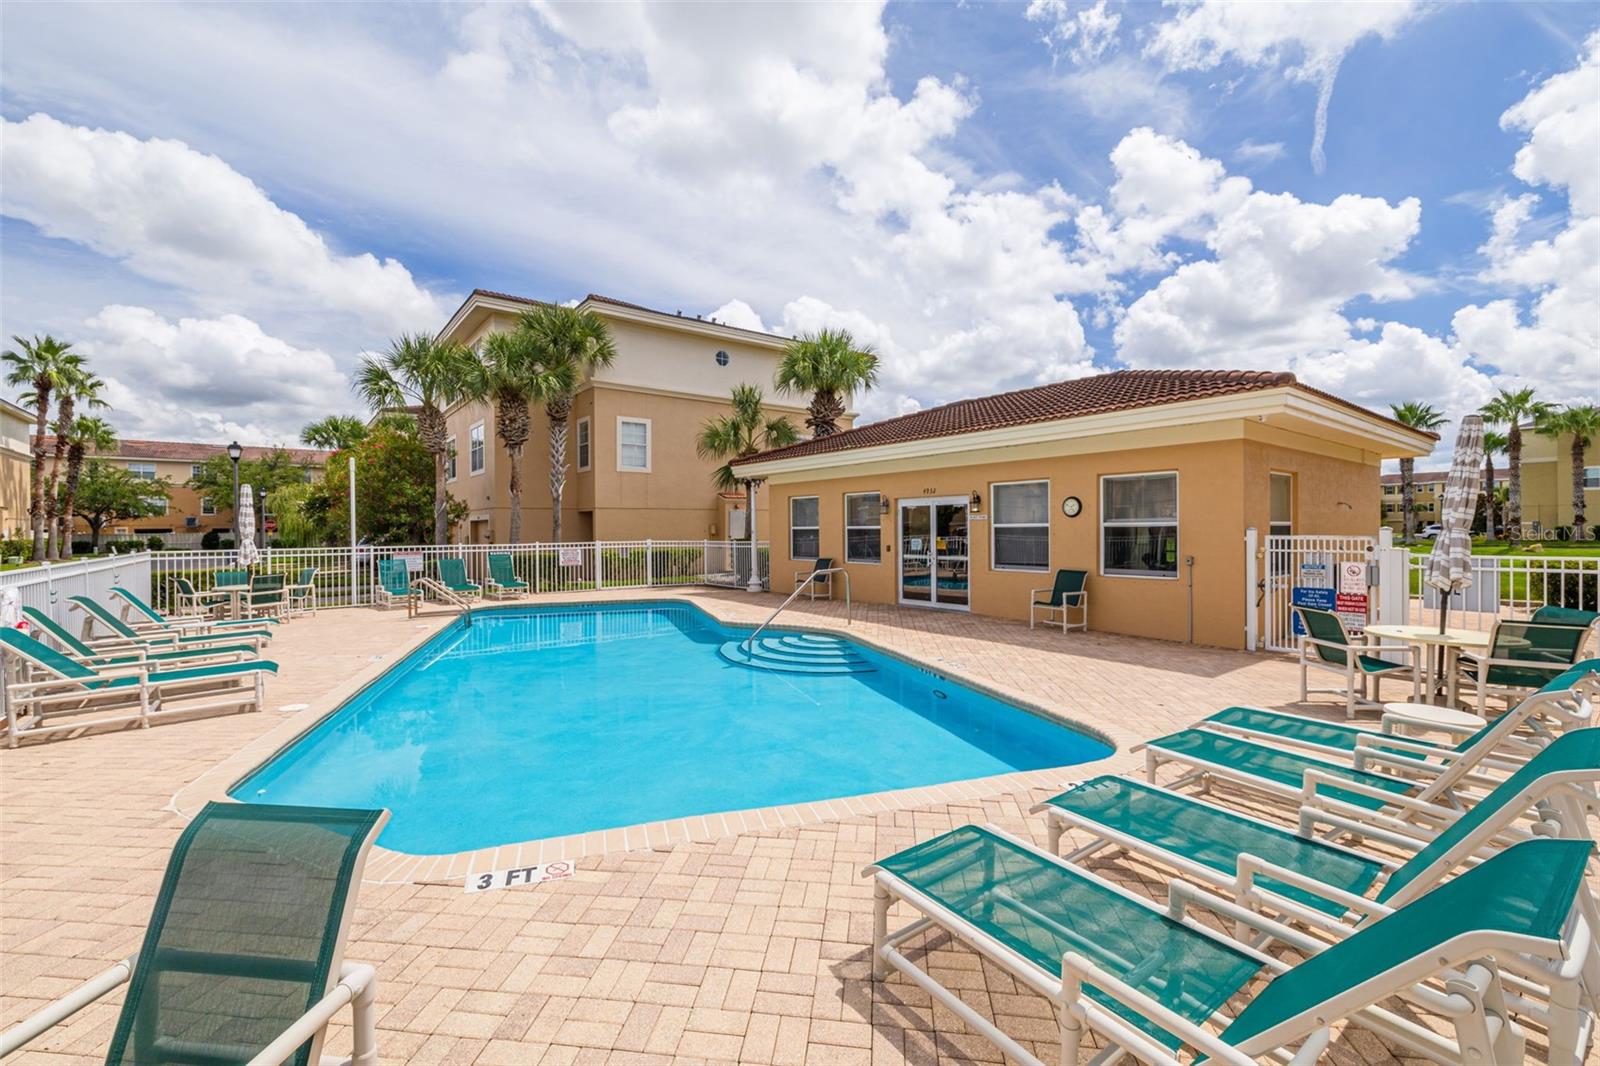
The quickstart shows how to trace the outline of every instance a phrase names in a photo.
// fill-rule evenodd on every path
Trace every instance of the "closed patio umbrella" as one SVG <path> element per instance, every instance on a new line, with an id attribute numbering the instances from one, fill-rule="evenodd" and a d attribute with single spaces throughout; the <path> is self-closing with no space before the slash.
<path id="1" fill-rule="evenodd" d="M 260 553 L 254 540 L 255 532 L 254 497 L 251 485 L 245 484 L 240 486 L 237 521 L 238 529 L 238 537 L 237 552 L 239 565 L 248 568 L 259 558 Z"/>
<path id="2" fill-rule="evenodd" d="M 1472 585 L 1471 524 L 1479 491 L 1484 449 L 1483 421 L 1480 415 L 1469 415 L 1462 420 L 1452 462 L 1443 493 L 1441 531 L 1434 543 L 1424 576 L 1428 585 L 1440 591 L 1441 601 L 1439 624 L 1441 634 L 1445 631 L 1451 595 L 1463 591 Z"/>

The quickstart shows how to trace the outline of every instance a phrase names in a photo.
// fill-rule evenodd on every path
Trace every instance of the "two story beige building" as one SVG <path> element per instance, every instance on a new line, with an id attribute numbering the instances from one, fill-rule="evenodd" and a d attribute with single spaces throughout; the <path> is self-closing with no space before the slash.
<path id="1" fill-rule="evenodd" d="M 1552 534 L 1558 528 L 1572 525 L 1574 521 L 1572 435 L 1549 436 L 1533 432 L 1530 427 L 1524 427 L 1522 458 L 1522 516 L 1525 538 L 1541 538 Z M 1586 522 L 1592 525 L 1600 520 L 1600 439 L 1588 446 L 1582 473 Z"/>
<path id="2" fill-rule="evenodd" d="M 578 392 L 569 425 L 562 533 L 565 541 L 740 538 L 745 534 L 743 497 L 719 495 L 712 476 L 719 463 L 696 456 L 696 441 L 706 421 L 730 413 L 730 390 L 744 383 L 761 388 L 770 414 L 785 415 L 803 432 L 806 397 L 779 395 L 773 380 L 789 339 L 677 313 L 668 313 L 592 294 L 578 305 L 606 321 L 617 353 L 612 366 L 597 371 Z M 453 535 L 461 543 L 505 543 L 510 534 L 509 460 L 496 435 L 493 405 L 463 402 L 446 413 L 453 454 L 447 465 L 447 489 L 470 510 Z M 536 404 L 522 466 L 524 541 L 549 540 L 552 516 L 548 418 Z M 513 329 L 519 316 L 540 301 L 477 289 L 439 332 L 440 339 L 476 347 L 489 332 Z M 757 535 L 765 540 L 767 530 L 765 494 L 758 495 Z"/>
<path id="3" fill-rule="evenodd" d="M 30 528 L 29 506 L 31 454 L 31 440 L 34 426 L 33 413 L 10 401 L 0 400 L 0 535 L 11 537 L 24 535 Z"/>

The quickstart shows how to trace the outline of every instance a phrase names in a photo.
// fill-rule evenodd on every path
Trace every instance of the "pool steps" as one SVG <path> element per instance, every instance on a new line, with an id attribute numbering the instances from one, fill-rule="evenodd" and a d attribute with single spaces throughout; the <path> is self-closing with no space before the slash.
<path id="1" fill-rule="evenodd" d="M 858 674 L 876 671 L 848 642 L 835 638 L 810 634 L 770 634 L 762 636 L 748 651 L 741 641 L 730 641 L 721 645 L 718 652 L 725 660 L 745 667 L 783 673 L 818 675 Z"/>

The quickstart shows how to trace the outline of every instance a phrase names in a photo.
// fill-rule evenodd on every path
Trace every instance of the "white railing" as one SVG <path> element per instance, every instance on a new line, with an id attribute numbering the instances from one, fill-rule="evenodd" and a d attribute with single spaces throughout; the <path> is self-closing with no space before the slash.
<path id="1" fill-rule="evenodd" d="M 1473 583 L 1466 591 L 1450 596 L 1450 625 L 1468 628 L 1488 629 L 1499 618 L 1527 618 L 1544 605 L 1561 606 L 1600 612 L 1600 556 L 1564 556 L 1554 551 L 1540 554 L 1472 557 Z M 1426 584 L 1427 554 L 1410 555 L 1407 567 L 1413 616 L 1434 620 L 1441 605 L 1440 592 Z"/>
<path id="2" fill-rule="evenodd" d="M 67 613 L 70 596 L 87 595 L 105 600 L 113 586 L 124 585 L 136 590 L 151 586 L 152 553 L 141 552 L 124 555 L 114 555 L 57 563 L 48 563 L 0 573 L 0 588 L 16 589 L 22 607 L 33 607 L 49 614 L 58 622 L 70 624 Z"/>
<path id="3" fill-rule="evenodd" d="M 403 558 L 412 576 L 437 578 L 440 558 L 462 559 L 468 579 L 488 589 L 490 581 L 489 555 L 510 555 L 513 574 L 537 593 L 705 585 L 746 588 L 751 572 L 751 544 L 744 541 L 643 540 L 523 545 L 376 546 L 264 549 L 252 569 L 254 574 L 283 574 L 295 585 L 306 568 L 317 568 L 313 580 L 318 608 L 356 606 L 372 603 L 379 559 Z M 239 569 L 235 550 L 165 551 L 151 554 L 149 578 L 152 597 L 161 608 L 175 607 L 175 579 L 184 578 L 202 592 L 216 584 L 217 571 Z M 763 585 L 769 582 L 769 555 L 767 542 L 756 542 L 753 561 Z"/>

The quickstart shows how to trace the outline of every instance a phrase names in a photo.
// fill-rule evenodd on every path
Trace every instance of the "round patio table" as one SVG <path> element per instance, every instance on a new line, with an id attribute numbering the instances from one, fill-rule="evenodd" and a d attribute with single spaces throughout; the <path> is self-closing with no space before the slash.
<path id="1" fill-rule="evenodd" d="M 1425 652 L 1428 648 L 1443 647 L 1445 655 L 1444 669 L 1446 688 L 1445 705 L 1453 707 L 1456 702 L 1456 660 L 1462 650 L 1485 649 L 1489 646 L 1490 634 L 1484 631 L 1463 629 L 1446 629 L 1442 634 L 1437 628 L 1424 625 L 1380 624 L 1366 626 L 1365 632 L 1373 637 L 1401 642 L 1418 648 L 1425 661 L 1425 689 L 1430 699 L 1435 697 L 1437 681 L 1434 672 L 1433 656 Z"/>
<path id="2" fill-rule="evenodd" d="M 1398 702 L 1384 704 L 1383 722 L 1386 727 L 1392 723 L 1398 727 L 1410 727 L 1419 729 L 1443 731 L 1457 736 L 1465 736 L 1477 732 L 1487 724 L 1487 720 L 1475 714 L 1453 708 L 1421 703 Z"/>

